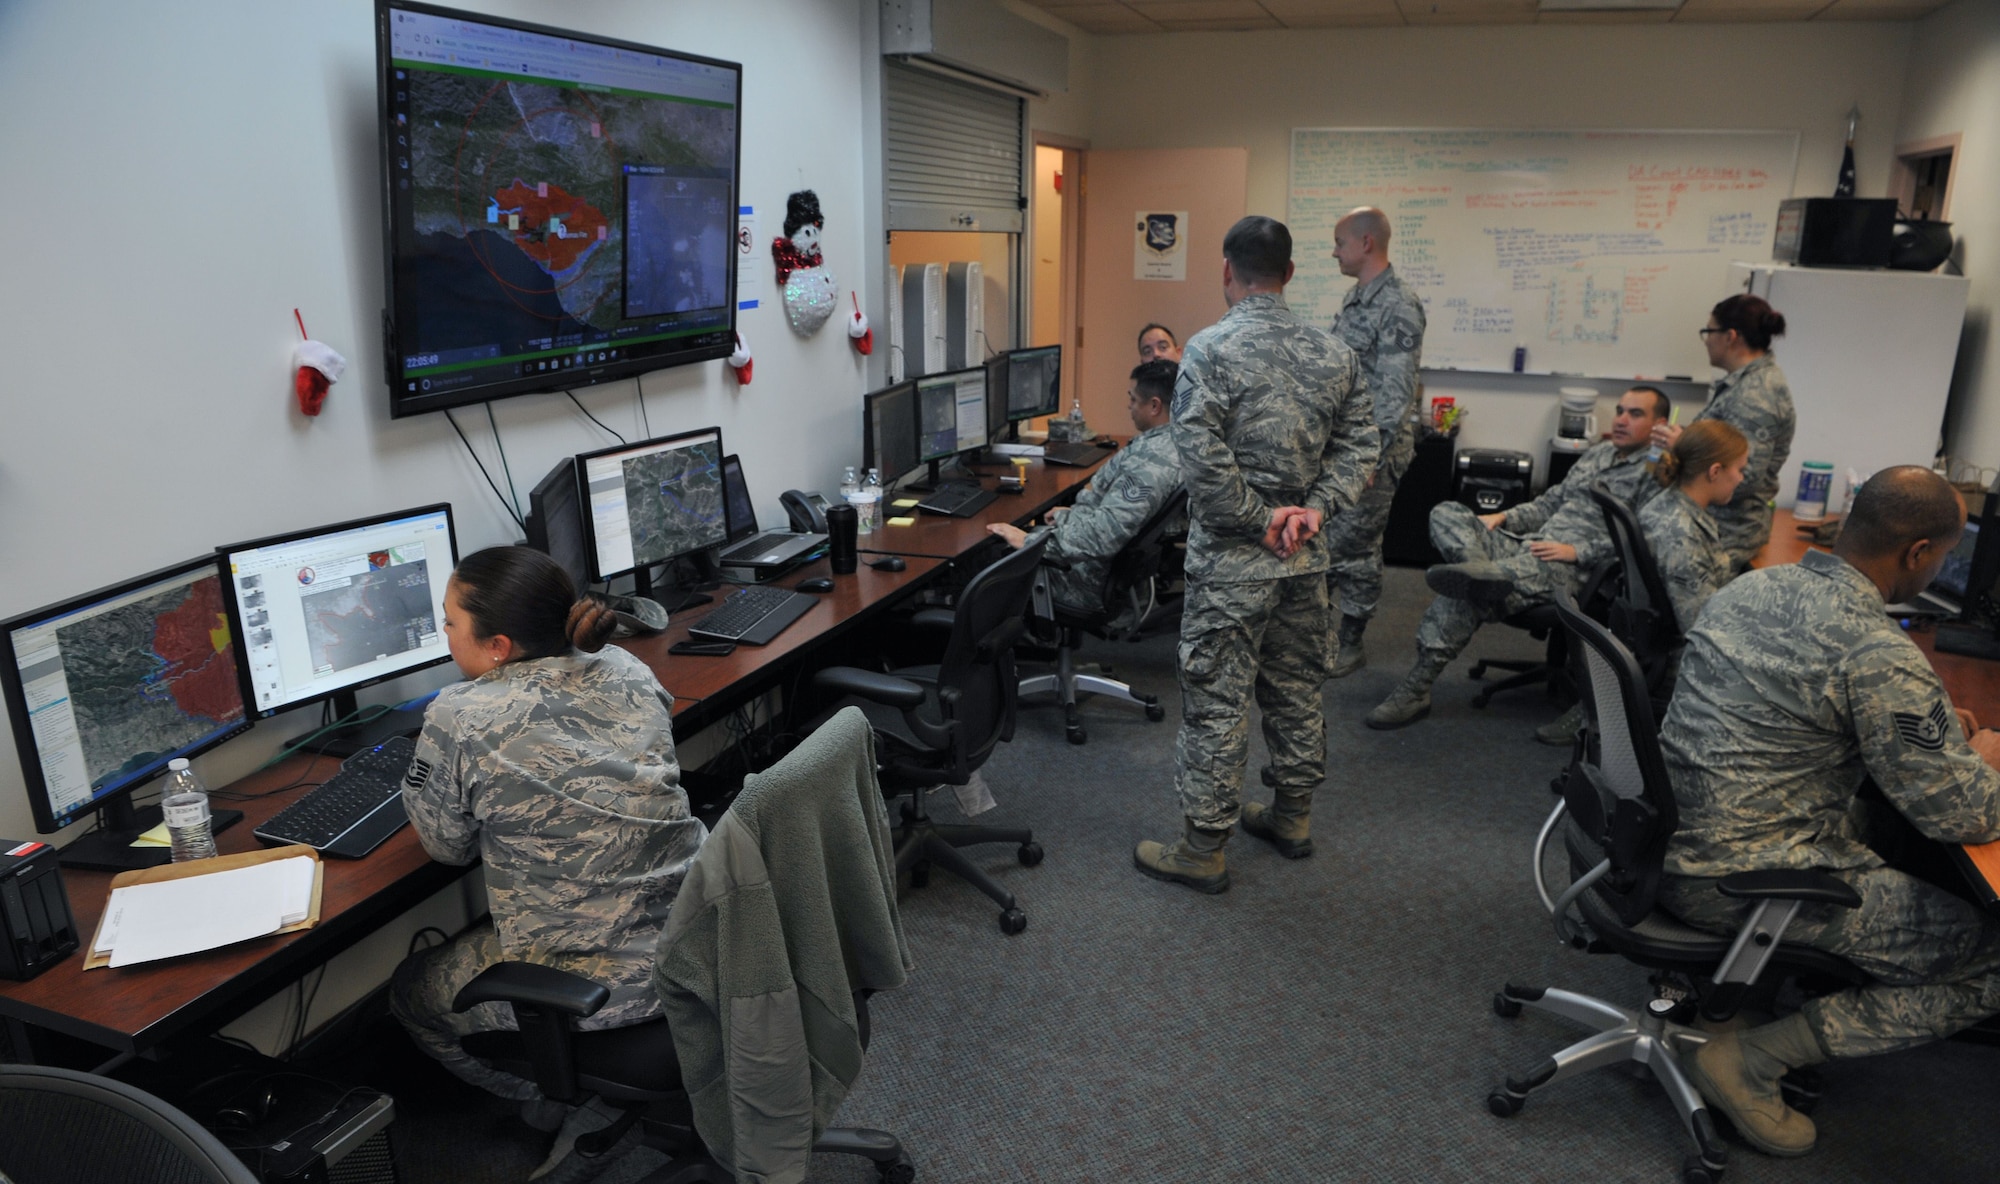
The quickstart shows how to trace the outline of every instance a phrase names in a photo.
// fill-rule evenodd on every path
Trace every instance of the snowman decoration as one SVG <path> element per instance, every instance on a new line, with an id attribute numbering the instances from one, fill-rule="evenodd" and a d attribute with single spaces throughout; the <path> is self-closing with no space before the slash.
<path id="1" fill-rule="evenodd" d="M 815 191 L 803 190 L 789 195 L 783 236 L 773 240 L 772 250 L 787 316 L 793 329 L 803 335 L 812 335 L 832 316 L 837 303 L 837 284 L 824 267 L 819 240 L 824 221 Z"/>

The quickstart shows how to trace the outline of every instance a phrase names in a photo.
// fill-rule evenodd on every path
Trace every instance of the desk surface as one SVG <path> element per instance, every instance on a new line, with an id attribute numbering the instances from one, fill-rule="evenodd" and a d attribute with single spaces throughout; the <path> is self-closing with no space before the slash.
<path id="1" fill-rule="evenodd" d="M 325 860 L 321 922 L 309 930 L 255 940 L 162 963 L 84 971 L 81 949 L 28 982 L 0 981 L 0 1015 L 71 1035 L 120 1052 L 143 1052 L 182 1032 L 217 1028 L 471 870 L 432 862 L 410 827 L 405 827 L 364 860 Z M 261 849 L 252 830 L 308 790 L 303 785 L 271 796 L 238 801 L 217 796 L 217 805 L 243 809 L 246 818 L 216 838 L 221 854 Z M 108 898 L 113 873 L 66 869 L 61 872 L 83 943 L 91 940 Z M 312 783 L 331 775 L 338 767 L 334 759 L 297 756 L 227 787 L 229 793 L 251 794 L 274 789 L 304 775 Z"/>
<path id="2" fill-rule="evenodd" d="M 1022 525 L 1058 504 L 1070 500 L 1085 486 L 1105 460 L 1083 467 L 1049 465 L 1037 459 L 1024 466 L 974 466 L 984 488 L 996 489 L 998 476 L 1019 471 L 1026 479 L 1023 493 L 1000 492 L 993 502 L 972 517 L 960 518 L 923 514 L 913 508 L 888 513 L 914 515 L 917 521 L 907 526 L 885 526 L 860 540 L 863 551 L 952 559 L 964 555 L 990 538 L 986 528 L 991 523 Z M 922 495 L 899 492 L 891 496 L 891 502 Z"/>

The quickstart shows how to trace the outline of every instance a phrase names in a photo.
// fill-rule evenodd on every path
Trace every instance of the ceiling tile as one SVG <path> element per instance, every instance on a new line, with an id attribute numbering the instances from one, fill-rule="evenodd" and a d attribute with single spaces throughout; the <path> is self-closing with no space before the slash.
<path id="1" fill-rule="evenodd" d="M 1260 0 L 1262 6 L 1285 26 L 1294 28 L 1384 25 L 1402 25 L 1404 21 L 1395 0 Z"/>
<path id="2" fill-rule="evenodd" d="M 1160 25 L 1144 17 L 1122 4 L 1098 1 L 1093 3 L 1050 10 L 1053 14 L 1087 32 L 1100 34 L 1155 33 L 1162 31 Z"/>

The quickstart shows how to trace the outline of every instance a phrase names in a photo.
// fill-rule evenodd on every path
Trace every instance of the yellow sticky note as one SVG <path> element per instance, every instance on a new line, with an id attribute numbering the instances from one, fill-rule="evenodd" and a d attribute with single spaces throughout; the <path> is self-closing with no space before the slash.
<path id="1" fill-rule="evenodd" d="M 910 526 L 915 524 L 916 520 L 915 516 L 895 516 L 887 519 L 887 524 L 891 526 L 904 527 Z"/>
<path id="2" fill-rule="evenodd" d="M 1024 469 L 1028 467 L 1031 462 L 1031 458 L 1022 456 L 1015 456 L 1011 458 L 1011 462 L 1014 466 Z"/>
<path id="3" fill-rule="evenodd" d="M 898 509 L 907 509 L 915 507 L 920 504 L 920 499 L 914 498 L 899 499 L 891 503 L 892 507 Z"/>
<path id="4" fill-rule="evenodd" d="M 130 845 L 134 847 L 171 847 L 171 841 L 166 825 L 162 823 L 138 836 Z"/>

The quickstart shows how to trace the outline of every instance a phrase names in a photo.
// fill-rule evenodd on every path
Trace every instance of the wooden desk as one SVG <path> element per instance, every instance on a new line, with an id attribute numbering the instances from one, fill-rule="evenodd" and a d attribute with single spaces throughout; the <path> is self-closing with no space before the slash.
<path id="1" fill-rule="evenodd" d="M 325 860 L 321 922 L 309 930 L 263 938 L 162 963 L 84 971 L 82 949 L 28 982 L 0 981 L 0 1016 L 71 1035 L 122 1053 L 142 1053 L 181 1033 L 213 1030 L 251 1008 L 471 870 L 432 862 L 411 828 L 405 827 L 363 860 Z M 252 830 L 308 790 L 303 786 L 270 797 L 238 801 L 217 797 L 217 805 L 243 809 L 246 818 L 216 838 L 222 854 L 260 849 Z M 111 873 L 64 869 L 62 874 L 83 943 L 93 935 L 110 893 Z M 225 788 L 229 793 L 254 793 L 284 785 L 310 770 L 310 783 L 331 775 L 339 767 L 334 759 L 297 756 Z"/>
<path id="2" fill-rule="evenodd" d="M 918 520 L 910 526 L 888 526 L 859 540 L 864 552 L 957 559 L 990 539 L 986 526 L 992 523 L 1023 525 L 1057 505 L 1073 500 L 1112 453 L 1106 452 L 1105 458 L 1088 467 L 1049 465 L 1037 459 L 1025 466 L 974 466 L 985 488 L 994 489 L 999 475 L 1019 471 L 1026 477 L 1026 489 L 1020 494 L 1000 492 L 994 502 L 972 517 L 960 518 L 923 514 L 913 509 L 886 512 L 912 514 Z M 892 494 L 891 501 L 920 495 Z"/>
<path id="3" fill-rule="evenodd" d="M 1800 531 L 1800 526 L 1789 509 L 1777 509 L 1774 513 L 1771 535 L 1766 544 L 1752 560 L 1751 567 L 1755 569 L 1798 562 L 1813 546 Z"/>

